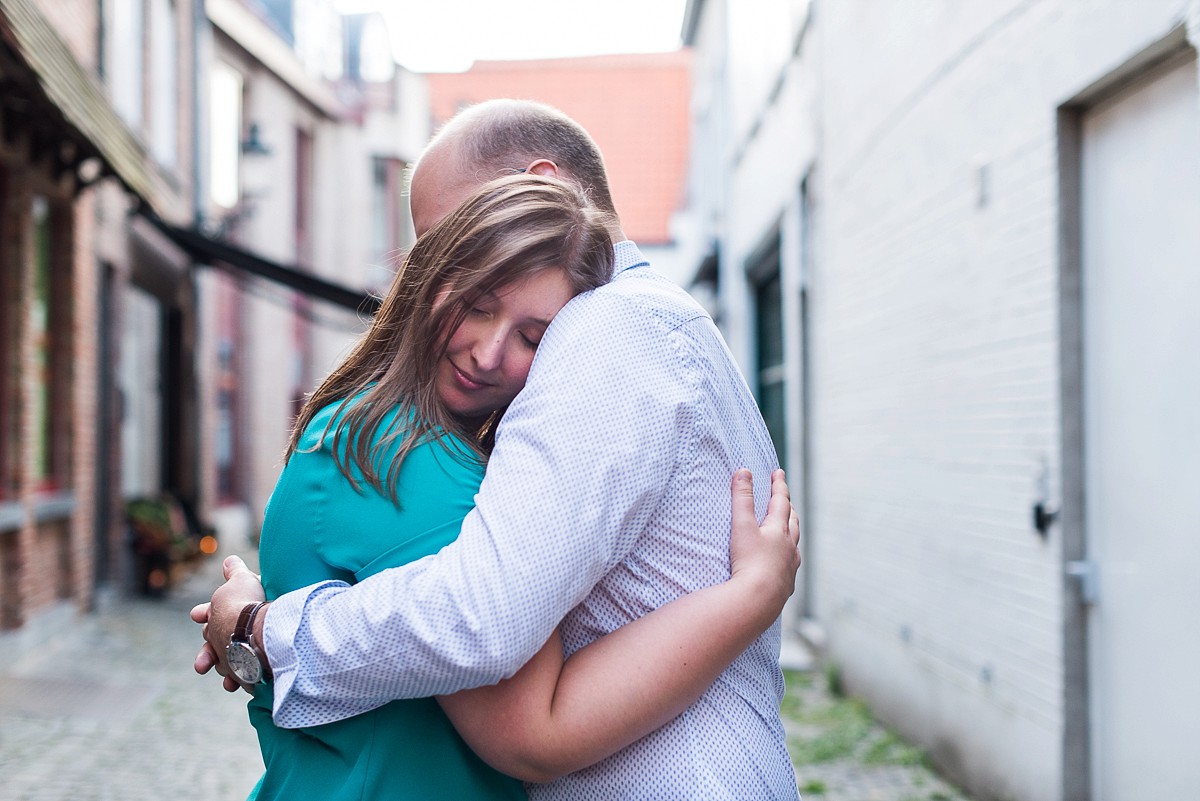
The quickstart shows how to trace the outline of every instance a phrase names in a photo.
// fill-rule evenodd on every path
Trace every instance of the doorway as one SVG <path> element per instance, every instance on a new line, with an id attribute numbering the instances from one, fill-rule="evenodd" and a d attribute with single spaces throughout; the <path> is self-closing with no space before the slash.
<path id="1" fill-rule="evenodd" d="M 1200 761 L 1193 756 L 1200 739 L 1200 698 L 1194 674 L 1200 662 L 1200 631 L 1193 621 L 1200 604 L 1200 421 L 1196 410 L 1200 392 L 1200 316 L 1194 310 L 1200 298 L 1200 100 L 1194 51 L 1147 71 L 1080 114 L 1078 136 L 1079 397 L 1084 565 L 1094 579 L 1094 593 L 1086 607 L 1086 711 L 1092 800 L 1103 801 L 1190 797 L 1200 783 Z"/>

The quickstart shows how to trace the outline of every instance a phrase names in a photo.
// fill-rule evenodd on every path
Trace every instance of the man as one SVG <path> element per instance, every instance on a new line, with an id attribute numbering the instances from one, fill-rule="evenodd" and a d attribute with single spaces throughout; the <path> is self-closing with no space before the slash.
<path id="1" fill-rule="evenodd" d="M 333 581 L 280 597 L 254 620 L 253 637 L 274 675 L 275 722 L 287 727 L 321 724 L 363 712 L 390 700 L 444 694 L 496 682 L 517 672 L 559 624 L 567 654 L 681 595 L 728 578 L 729 476 L 742 466 L 763 477 L 776 468 L 774 449 L 751 394 L 709 316 L 685 293 L 654 272 L 619 227 L 599 150 L 583 129 L 555 109 L 523 101 L 491 101 L 462 111 L 429 144 L 413 175 L 411 201 L 417 233 L 423 233 L 487 179 L 522 171 L 566 177 L 585 187 L 596 204 L 612 213 L 616 263 L 613 282 L 568 303 L 545 332 L 526 386 L 505 414 L 483 484 L 457 541 L 438 554 L 351 586 Z M 795 799 L 797 791 L 778 711 L 784 685 L 778 665 L 778 622 L 731 665 L 693 707 L 657 731 L 592 767 L 529 790 L 536 799 Z M 202 673 L 224 652 L 240 609 L 263 596 L 252 574 L 239 567 L 214 595 L 211 610 L 197 608 L 211 647 L 196 659 Z"/>

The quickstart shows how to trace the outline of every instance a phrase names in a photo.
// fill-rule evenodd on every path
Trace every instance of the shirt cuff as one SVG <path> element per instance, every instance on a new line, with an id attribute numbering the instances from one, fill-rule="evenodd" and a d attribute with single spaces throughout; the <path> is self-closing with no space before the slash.
<path id="1" fill-rule="evenodd" d="M 350 587 L 342 581 L 325 581 L 286 594 L 274 600 L 268 608 L 263 624 L 263 647 L 266 652 L 273 676 L 273 714 L 276 725 L 287 728 L 307 724 L 303 721 L 289 726 L 285 719 L 290 716 L 303 716 L 303 710 L 294 708 L 303 705 L 303 700 L 292 698 L 292 691 L 298 678 L 299 658 L 296 650 L 297 634 L 303 618 L 303 614 L 310 601 L 319 596 L 339 593 Z"/>

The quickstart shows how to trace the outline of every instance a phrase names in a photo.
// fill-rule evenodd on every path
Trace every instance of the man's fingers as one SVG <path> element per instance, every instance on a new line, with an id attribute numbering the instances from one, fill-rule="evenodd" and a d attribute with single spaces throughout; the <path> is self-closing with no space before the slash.
<path id="1" fill-rule="evenodd" d="M 207 673 L 218 664 L 215 652 L 210 644 L 205 642 L 198 653 L 194 661 L 194 669 L 198 674 L 203 675 Z"/>
<path id="2" fill-rule="evenodd" d="M 208 601 L 197 605 L 192 608 L 190 612 L 190 617 L 192 621 L 199 624 L 203 624 L 207 623 L 208 619 L 210 604 Z"/>
<path id="3" fill-rule="evenodd" d="M 242 559 L 236 555 L 230 555 L 223 561 L 223 570 L 225 579 L 228 580 L 232 578 L 233 574 L 240 570 L 244 570 L 250 572 L 248 568 Z"/>
<path id="4" fill-rule="evenodd" d="M 232 693 L 244 688 L 237 680 L 226 674 L 217 660 L 212 646 L 206 643 L 196 660 L 197 672 L 203 672 L 199 670 L 203 659 L 204 663 L 211 662 L 204 672 L 215 667 L 217 673 L 223 677 L 223 687 L 226 691 Z M 248 692 L 254 693 L 251 689 L 246 688 Z"/>
<path id="5" fill-rule="evenodd" d="M 732 479 L 731 489 L 732 497 L 732 521 L 734 530 L 757 528 L 758 524 L 754 507 L 752 473 L 746 469 L 738 469 Z"/>

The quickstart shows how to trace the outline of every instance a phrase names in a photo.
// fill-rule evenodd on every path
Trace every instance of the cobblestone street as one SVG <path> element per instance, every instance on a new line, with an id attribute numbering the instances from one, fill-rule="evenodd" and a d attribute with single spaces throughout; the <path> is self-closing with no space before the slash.
<path id="1" fill-rule="evenodd" d="M 199 629 L 186 618 L 190 607 L 205 600 L 220 577 L 220 554 L 180 581 L 164 599 L 109 598 L 96 614 L 80 618 L 64 610 L 58 624 L 42 622 L 38 638 L 5 635 L 0 646 L 0 801 L 242 801 L 262 769 L 255 737 L 245 718 L 245 695 L 223 693 L 214 678 L 197 676 L 190 667 L 199 641 Z M 785 654 L 789 684 L 784 713 L 799 784 L 806 801 L 970 801 L 927 769 L 918 751 L 902 743 L 875 722 L 862 704 L 830 695 L 824 675 L 807 669 L 808 655 L 793 645 Z M 236 537 L 230 538 L 239 554 L 253 553 Z"/>
<path id="2" fill-rule="evenodd" d="M 61 636 L 53 636 L 40 648 L 19 648 L 15 661 L 6 655 L 0 668 L 0 798 L 4 801 L 174 801 L 244 799 L 263 769 L 255 736 L 246 719 L 244 694 L 225 694 L 215 678 L 197 676 L 190 667 L 199 642 L 199 628 L 186 618 L 189 608 L 207 597 L 219 576 L 219 558 L 213 557 L 162 600 L 135 598 L 110 599 L 94 616 L 63 619 Z"/>

